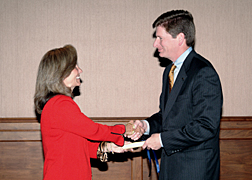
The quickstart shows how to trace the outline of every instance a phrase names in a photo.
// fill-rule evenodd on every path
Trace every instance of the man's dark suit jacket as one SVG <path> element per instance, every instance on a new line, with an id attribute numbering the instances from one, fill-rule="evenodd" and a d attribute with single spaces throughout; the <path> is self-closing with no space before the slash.
<path id="1" fill-rule="evenodd" d="M 171 64 L 167 66 L 163 74 L 163 86 L 160 98 L 160 111 L 147 119 L 150 125 L 150 134 L 161 132 L 161 138 L 163 145 L 161 159 L 161 169 L 159 179 L 166 180 L 215 180 L 219 179 L 220 163 L 219 140 L 219 134 L 221 113 L 223 100 L 221 85 L 219 77 L 211 63 L 201 56 L 192 50 L 185 60 L 176 79 L 175 83 L 171 92 L 166 88 L 168 82 L 169 84 L 168 76 L 171 66 Z M 169 97 L 166 101 L 165 97 Z"/>

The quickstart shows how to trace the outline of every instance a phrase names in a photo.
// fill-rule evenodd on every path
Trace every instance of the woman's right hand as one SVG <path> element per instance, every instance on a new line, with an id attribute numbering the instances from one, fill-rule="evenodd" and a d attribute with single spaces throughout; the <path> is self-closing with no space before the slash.
<path id="1" fill-rule="evenodd" d="M 126 136 L 129 138 L 130 138 L 135 141 L 139 139 L 145 132 L 147 128 L 147 126 L 144 121 L 138 120 L 134 120 L 136 121 L 131 120 L 130 122 L 129 120 L 129 124 L 132 124 L 133 126 L 134 131 L 133 134 L 130 134 Z"/>

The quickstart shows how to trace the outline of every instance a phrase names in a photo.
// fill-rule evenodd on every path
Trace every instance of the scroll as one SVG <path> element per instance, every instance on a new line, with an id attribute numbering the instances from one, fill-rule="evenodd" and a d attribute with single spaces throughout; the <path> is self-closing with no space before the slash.
<path id="1" fill-rule="evenodd" d="M 143 146 L 143 145 L 145 141 L 141 141 L 137 142 L 134 142 L 127 144 L 122 147 L 124 149 L 128 149 L 135 148 Z"/>

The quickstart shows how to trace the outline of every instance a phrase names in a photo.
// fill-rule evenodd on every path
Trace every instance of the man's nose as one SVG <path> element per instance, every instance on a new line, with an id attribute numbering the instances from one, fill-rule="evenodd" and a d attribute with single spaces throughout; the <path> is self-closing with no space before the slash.
<path id="1" fill-rule="evenodd" d="M 157 48 L 158 43 L 158 39 L 155 39 L 154 44 L 153 42 L 153 47 Z"/>

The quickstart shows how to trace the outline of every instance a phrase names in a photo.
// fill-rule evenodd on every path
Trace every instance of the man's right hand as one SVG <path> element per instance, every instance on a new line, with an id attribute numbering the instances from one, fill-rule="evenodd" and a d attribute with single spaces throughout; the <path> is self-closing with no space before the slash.
<path id="1" fill-rule="evenodd" d="M 139 139 L 145 132 L 147 130 L 147 126 L 145 122 L 144 121 L 136 120 L 135 121 L 131 120 L 130 122 L 129 120 L 129 124 L 133 124 L 133 128 L 134 130 L 133 134 L 130 134 L 126 136 L 129 138 L 130 138 L 135 141 Z"/>

